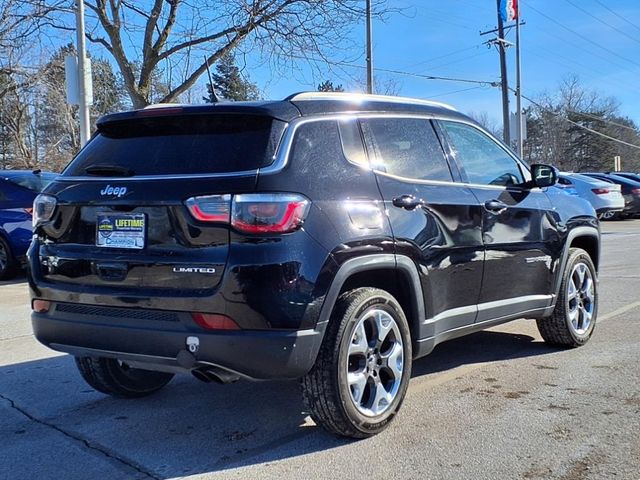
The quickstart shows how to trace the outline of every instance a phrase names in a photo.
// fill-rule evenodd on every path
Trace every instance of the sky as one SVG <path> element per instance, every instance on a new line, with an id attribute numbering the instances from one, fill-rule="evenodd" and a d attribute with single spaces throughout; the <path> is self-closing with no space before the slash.
<path id="1" fill-rule="evenodd" d="M 407 72 L 403 74 L 375 71 L 382 90 L 390 88 L 399 95 L 438 100 L 452 104 L 464 112 L 487 113 L 496 124 L 501 122 L 501 100 L 499 88 L 491 87 L 488 83 L 499 81 L 499 57 L 496 49 L 482 44 L 492 35 L 480 37 L 479 32 L 496 28 L 496 0 L 389 0 L 388 5 L 402 8 L 402 12 L 393 14 L 383 21 L 376 19 L 374 25 L 374 68 Z M 563 79 L 570 75 L 577 75 L 585 86 L 617 99 L 620 103 L 620 112 L 640 125 L 640 0 L 520 0 L 521 18 L 527 24 L 521 28 L 523 95 L 534 97 L 546 91 L 552 93 Z M 361 68 L 338 66 L 316 75 L 303 65 L 294 75 L 279 76 L 266 67 L 246 66 L 250 79 L 261 86 L 267 98 L 283 98 L 295 91 L 314 90 L 325 77 L 349 90 L 360 90 L 365 77 L 364 40 L 364 23 L 352 33 L 362 46 L 347 52 Z M 485 85 L 424 79 L 410 74 L 440 76 L 485 81 Z M 509 85 L 515 88 L 515 47 L 508 50 Z M 515 42 L 515 29 L 506 39 Z M 511 95 L 511 109 L 515 111 L 515 97 Z"/>

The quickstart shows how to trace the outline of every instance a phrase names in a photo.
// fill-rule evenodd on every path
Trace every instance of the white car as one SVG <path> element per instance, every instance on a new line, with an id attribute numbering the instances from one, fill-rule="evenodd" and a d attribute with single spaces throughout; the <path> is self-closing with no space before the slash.
<path id="1" fill-rule="evenodd" d="M 611 218 L 617 212 L 622 211 L 625 205 L 624 197 L 621 192 L 621 186 L 617 184 L 603 180 L 576 173 L 568 173 L 562 172 L 559 177 L 559 187 L 566 189 L 570 194 L 573 187 L 575 194 L 585 199 L 591 203 L 596 211 L 599 218 Z"/>

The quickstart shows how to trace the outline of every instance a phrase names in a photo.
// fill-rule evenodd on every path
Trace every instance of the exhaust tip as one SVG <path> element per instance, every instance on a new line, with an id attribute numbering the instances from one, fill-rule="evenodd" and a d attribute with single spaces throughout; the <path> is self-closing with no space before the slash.
<path id="1" fill-rule="evenodd" d="M 193 369 L 191 372 L 194 377 L 203 382 L 208 383 L 215 382 L 221 384 L 225 384 L 232 383 L 239 380 L 239 376 L 221 369 L 214 367 L 204 367 L 206 368 Z"/>

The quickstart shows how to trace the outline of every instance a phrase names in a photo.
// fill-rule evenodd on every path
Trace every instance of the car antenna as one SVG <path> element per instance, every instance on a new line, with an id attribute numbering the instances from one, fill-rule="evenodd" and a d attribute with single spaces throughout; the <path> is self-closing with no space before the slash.
<path id="1" fill-rule="evenodd" d="M 205 54 L 204 59 L 205 57 L 205 63 L 209 80 L 211 95 L 211 97 L 213 101 L 212 103 L 218 103 L 219 99 L 216 93 L 213 82 L 208 59 L 207 58 Z"/>

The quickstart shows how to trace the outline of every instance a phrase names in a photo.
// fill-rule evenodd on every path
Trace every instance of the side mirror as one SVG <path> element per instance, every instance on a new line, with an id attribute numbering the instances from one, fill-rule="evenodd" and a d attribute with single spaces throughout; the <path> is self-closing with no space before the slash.
<path id="1" fill-rule="evenodd" d="M 543 188 L 552 186 L 556 184 L 558 180 L 558 170 L 554 167 L 549 165 L 543 164 L 532 164 L 531 167 L 532 182 L 535 187 Z"/>

